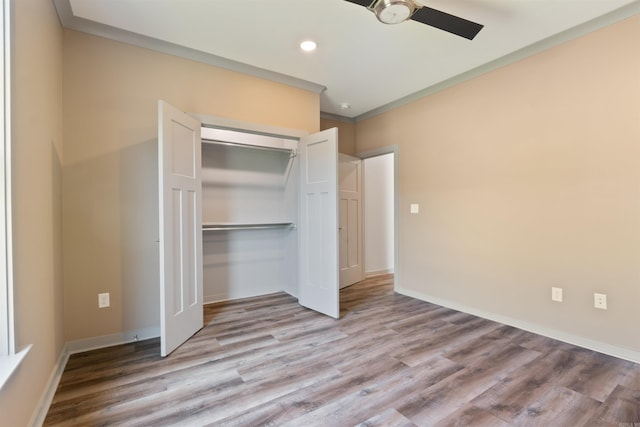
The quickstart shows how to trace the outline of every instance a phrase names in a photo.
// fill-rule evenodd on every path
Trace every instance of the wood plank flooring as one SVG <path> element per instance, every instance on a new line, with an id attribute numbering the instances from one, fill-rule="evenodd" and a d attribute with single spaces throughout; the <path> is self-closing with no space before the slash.
<path id="1" fill-rule="evenodd" d="M 341 291 L 341 317 L 338 321 L 300 307 L 295 299 L 283 293 L 205 306 L 205 328 L 167 358 L 161 358 L 157 339 L 72 355 L 66 368 L 45 421 L 46 426 L 83 426 L 106 425 L 139 426 L 179 425 L 184 426 L 399 426 L 640 426 L 640 365 L 590 351 L 500 324 L 393 293 L 391 274 L 363 281 Z"/>

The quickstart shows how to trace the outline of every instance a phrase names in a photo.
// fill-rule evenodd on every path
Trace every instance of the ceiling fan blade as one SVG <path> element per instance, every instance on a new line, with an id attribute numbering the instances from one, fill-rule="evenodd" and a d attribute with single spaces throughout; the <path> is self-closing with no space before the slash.
<path id="1" fill-rule="evenodd" d="M 346 1 L 363 6 L 367 7 L 370 6 L 373 0 L 344 0 Z"/>
<path id="2" fill-rule="evenodd" d="M 425 6 L 415 11 L 415 12 L 410 19 L 423 23 L 459 36 L 467 39 L 472 40 L 484 26 L 480 24 L 434 9 Z"/>

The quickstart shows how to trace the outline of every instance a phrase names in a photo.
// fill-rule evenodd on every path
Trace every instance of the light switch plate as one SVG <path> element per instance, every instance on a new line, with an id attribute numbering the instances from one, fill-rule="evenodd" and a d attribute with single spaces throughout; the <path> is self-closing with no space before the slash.
<path id="1" fill-rule="evenodd" d="M 410 204 L 410 213 L 413 214 L 418 214 L 419 212 L 419 204 L 415 203 L 411 203 L 413 204 Z"/>
<path id="2" fill-rule="evenodd" d="M 563 289 L 558 287 L 552 287 L 552 297 L 551 295 L 552 301 L 558 302 L 562 302 L 563 300 Z"/>
<path id="3" fill-rule="evenodd" d="M 101 308 L 106 308 L 110 306 L 110 294 L 108 293 L 102 293 L 98 294 L 98 307 Z"/>

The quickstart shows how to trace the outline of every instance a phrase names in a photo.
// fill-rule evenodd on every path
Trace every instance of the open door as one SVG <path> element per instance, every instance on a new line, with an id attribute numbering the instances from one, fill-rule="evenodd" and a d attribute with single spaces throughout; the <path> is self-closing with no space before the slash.
<path id="1" fill-rule="evenodd" d="M 300 268 L 299 303 L 303 306 L 339 319 L 338 217 L 337 152 L 338 130 L 334 128 L 301 138 L 299 147 L 300 155 L 300 215 L 298 223 L 300 242 Z"/>
<path id="2" fill-rule="evenodd" d="M 201 152 L 200 122 L 160 100 L 158 106 L 159 199 L 160 275 L 161 353 L 165 357 L 203 327 L 202 239 Z"/>
<path id="3" fill-rule="evenodd" d="M 339 235 L 340 289 L 362 280 L 363 276 L 362 233 L 363 228 L 362 223 L 362 159 L 344 154 L 339 154 Z"/>

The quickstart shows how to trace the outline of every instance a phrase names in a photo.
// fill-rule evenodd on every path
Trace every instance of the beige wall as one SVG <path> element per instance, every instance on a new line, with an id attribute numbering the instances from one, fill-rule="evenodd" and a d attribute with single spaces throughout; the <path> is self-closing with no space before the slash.
<path id="1" fill-rule="evenodd" d="M 65 338 L 70 341 L 159 327 L 157 153 L 157 100 L 162 99 L 182 110 L 281 127 L 300 129 L 311 132 L 319 130 L 319 95 L 241 74 L 73 31 L 64 30 L 64 131 L 64 208 Z M 97 295 L 101 292 L 111 293 L 111 308 L 97 309 Z"/>
<path id="2" fill-rule="evenodd" d="M 0 393 L 0 424 L 8 426 L 26 426 L 36 409 L 63 346 L 62 315 L 61 193 L 62 171 L 62 131 L 61 56 L 62 34 L 51 0 L 21 0 L 12 2 L 14 12 L 12 24 L 13 28 L 12 124 L 13 128 L 12 149 L 14 269 L 14 284 L 16 345 L 19 350 L 32 343 L 33 347 L 20 367 Z"/>
<path id="3" fill-rule="evenodd" d="M 320 117 L 320 130 L 324 130 L 336 127 L 338 128 L 338 139 L 339 145 L 338 149 L 340 153 L 342 153 L 355 156 L 356 152 L 355 145 L 356 140 L 355 129 L 355 124 L 353 123 Z"/>
<path id="4" fill-rule="evenodd" d="M 400 286 L 410 293 L 506 319 L 585 343 L 595 343 L 614 352 L 640 357 L 640 284 L 640 75 L 640 51 L 632 40 L 640 40 L 640 16 L 634 17 L 449 89 L 357 124 L 357 151 L 363 151 L 391 144 L 399 144 L 400 179 L 399 258 Z M 593 309 L 593 292 L 607 293 L 610 307 L 607 311 Z M 549 299 L 551 286 L 564 287 L 565 303 L 554 303 Z M 420 203 L 420 215 L 409 215 L 409 203 Z"/>

